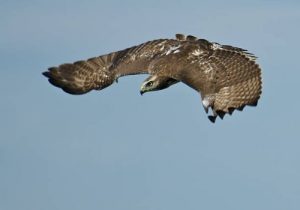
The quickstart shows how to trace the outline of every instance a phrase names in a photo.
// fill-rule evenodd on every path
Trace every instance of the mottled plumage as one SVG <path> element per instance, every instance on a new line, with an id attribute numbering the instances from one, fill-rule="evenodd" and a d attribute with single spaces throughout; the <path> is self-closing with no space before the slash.
<path id="1" fill-rule="evenodd" d="M 222 120 L 226 113 L 232 114 L 235 109 L 241 110 L 247 105 L 256 105 L 261 93 L 261 71 L 259 67 L 255 62 L 256 57 L 252 54 L 243 49 L 226 45 L 210 42 L 204 39 L 198 39 L 192 35 L 186 36 L 177 33 L 176 39 L 160 39 L 147 42 L 130 48 L 71 64 L 63 64 L 57 67 L 53 67 L 42 74 L 49 78 L 50 83 L 61 88 L 66 92 L 72 94 L 83 94 L 93 90 L 100 90 L 110 85 L 121 76 L 146 73 L 150 75 L 143 84 L 141 89 L 141 93 L 151 91 L 164 89 L 178 82 L 182 82 L 189 86 L 201 94 L 202 102 L 207 113 L 210 107 L 213 113 L 209 118 L 213 123 L 218 115 Z"/>

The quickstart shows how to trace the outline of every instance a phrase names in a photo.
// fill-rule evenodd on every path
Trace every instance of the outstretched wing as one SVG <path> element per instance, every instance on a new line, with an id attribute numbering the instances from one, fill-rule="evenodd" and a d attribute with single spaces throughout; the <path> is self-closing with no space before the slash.
<path id="1" fill-rule="evenodd" d="M 215 80 L 217 85 L 216 86 L 217 92 L 215 96 L 214 106 L 215 112 L 222 111 L 227 113 L 232 111 L 233 109 L 237 109 L 242 110 L 244 106 L 249 105 L 256 106 L 257 102 L 260 97 L 262 89 L 261 73 L 261 69 L 255 62 L 255 58 L 253 55 L 241 50 L 227 48 L 227 46 L 222 48 L 215 50 L 213 57 L 215 57 L 215 61 L 225 71 L 221 72 L 217 72 Z"/>
<path id="2" fill-rule="evenodd" d="M 213 116 L 208 117 L 214 122 L 217 116 L 223 117 L 226 113 L 231 114 L 235 109 L 242 110 L 247 105 L 255 106 L 261 94 L 262 85 L 261 78 L 261 69 L 255 62 L 256 57 L 250 53 L 243 49 L 225 45 L 221 45 L 216 43 L 211 43 L 205 40 L 197 40 L 204 51 L 196 50 L 189 52 L 189 55 L 193 55 L 189 61 L 191 63 L 189 71 L 185 71 L 182 77 L 180 78 L 183 82 L 197 90 L 201 93 L 203 105 L 207 112 L 209 107 L 211 107 L 213 111 Z"/>
<path id="3" fill-rule="evenodd" d="M 73 63 L 63 64 L 57 67 L 52 67 L 42 74 L 49 78 L 49 82 L 55 86 L 61 88 L 66 92 L 72 94 L 84 94 L 94 89 L 96 90 L 100 90 L 110 85 L 118 78 L 122 76 L 136 74 L 148 73 L 148 67 L 151 61 L 157 57 L 166 53 L 169 48 L 177 42 L 176 40 L 161 39 L 157 40 L 151 41 L 121 51 L 115 52 L 86 60 Z"/>

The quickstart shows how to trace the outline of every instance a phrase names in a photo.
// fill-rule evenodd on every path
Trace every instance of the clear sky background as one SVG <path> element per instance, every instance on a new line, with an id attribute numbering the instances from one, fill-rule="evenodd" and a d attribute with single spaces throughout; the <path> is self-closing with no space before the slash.
<path id="1" fill-rule="evenodd" d="M 192 0 L 170 1 L 157 0 L 147 1 L 131 0 L 127 1 L 37 0 L 18 1 L 14 0 L 0 0 L 0 210 L 7 210 L 161 210 L 171 209 L 240 210 L 300 210 L 300 125 L 299 70 L 300 1 L 206 1 Z M 249 107 L 213 124 L 207 119 L 198 94 L 182 83 L 160 92 L 150 93 L 140 96 L 139 88 L 146 75 L 121 78 L 118 83 L 100 92 L 95 91 L 81 96 L 69 95 L 50 85 L 41 73 L 51 66 L 88 58 L 129 47 L 153 39 L 174 37 L 175 33 L 191 34 L 224 44 L 229 44 L 247 49 L 259 57 L 258 61 L 263 71 L 263 95 L 256 108 Z"/>

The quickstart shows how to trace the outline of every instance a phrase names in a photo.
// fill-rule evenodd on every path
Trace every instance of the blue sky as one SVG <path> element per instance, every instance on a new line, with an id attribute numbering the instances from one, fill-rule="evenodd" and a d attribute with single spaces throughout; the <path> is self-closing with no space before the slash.
<path id="1" fill-rule="evenodd" d="M 35 0 L 21 1 L 0 1 L 0 115 L 0 209 L 11 210 L 30 210 L 34 209 L 53 210 L 83 209 L 128 210 L 200 209 L 215 210 L 223 209 L 238 210 L 278 210 L 284 209 L 295 210 L 300 208 L 300 169 L 299 76 L 299 40 L 300 1 L 144 1 L 57 1 L 39 1 Z M 139 88 L 146 75 L 121 78 L 118 83 L 100 92 L 95 91 L 81 96 L 71 96 L 51 86 L 41 74 L 48 67 L 96 56 L 128 47 L 153 39 L 174 37 L 174 33 L 186 33 L 221 43 L 245 48 L 259 57 L 258 61 L 263 71 L 263 94 L 257 108 L 249 107 L 212 125 L 208 120 L 197 93 L 181 83 L 163 91 L 139 95 Z"/>

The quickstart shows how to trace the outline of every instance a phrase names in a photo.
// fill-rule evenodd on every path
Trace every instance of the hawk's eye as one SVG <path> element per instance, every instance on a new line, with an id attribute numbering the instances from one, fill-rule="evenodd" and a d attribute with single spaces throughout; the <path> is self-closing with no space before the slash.
<path id="1" fill-rule="evenodd" d="M 149 87 L 153 85 L 153 81 L 148 81 L 150 82 L 146 83 L 146 86 Z"/>

